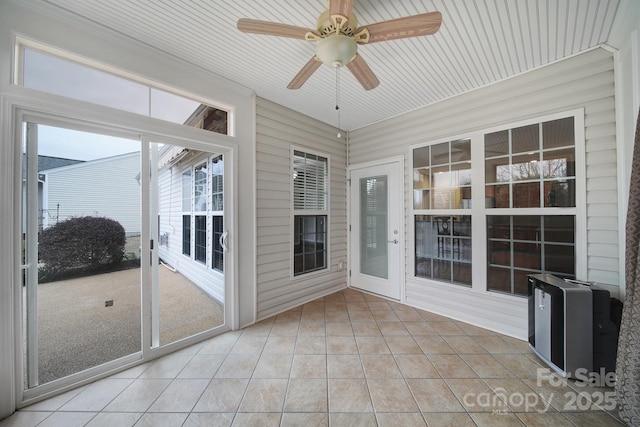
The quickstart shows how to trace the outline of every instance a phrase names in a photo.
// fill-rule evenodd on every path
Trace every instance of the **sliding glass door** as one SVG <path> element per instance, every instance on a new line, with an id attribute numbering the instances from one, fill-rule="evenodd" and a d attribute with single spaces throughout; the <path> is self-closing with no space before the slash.
<path id="1" fill-rule="evenodd" d="M 21 255 L 24 334 L 24 395 L 30 397 L 155 357 L 164 348 L 175 348 L 212 335 L 225 326 L 225 291 L 229 285 L 224 271 L 228 261 L 225 209 L 225 151 L 177 143 L 172 139 L 154 143 L 151 137 L 130 135 L 114 130 L 54 121 L 31 119 L 22 123 L 22 224 Z"/>

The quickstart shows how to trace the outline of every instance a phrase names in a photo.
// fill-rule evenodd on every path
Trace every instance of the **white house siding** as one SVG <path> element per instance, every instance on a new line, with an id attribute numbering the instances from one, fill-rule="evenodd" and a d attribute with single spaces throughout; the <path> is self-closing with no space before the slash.
<path id="1" fill-rule="evenodd" d="M 140 221 L 140 185 L 139 181 L 140 167 L 140 152 L 128 154 L 80 163 L 44 171 L 46 178 L 44 200 L 44 205 L 51 215 L 59 215 L 59 221 L 78 216 L 95 216 L 111 218 L 119 222 L 124 228 L 127 235 L 139 235 L 141 230 Z M 56 224 L 50 215 L 48 222 L 49 226 Z"/>
<path id="2" fill-rule="evenodd" d="M 349 161 L 354 164 L 400 155 L 409 156 L 411 145 L 454 136 L 546 115 L 581 108 L 585 111 L 587 218 L 587 261 L 588 277 L 581 278 L 615 286 L 614 291 L 619 285 L 619 251 L 617 178 L 613 54 L 603 49 L 597 49 L 487 87 L 482 88 L 394 118 L 350 132 Z M 406 304 L 441 313 L 522 338 L 527 336 L 527 312 L 524 298 L 477 292 L 455 286 L 415 280 L 411 268 L 406 268 Z M 411 224 L 412 176 L 408 161 L 405 173 L 405 224 Z M 414 235 L 406 235 L 406 266 L 412 265 Z"/>
<path id="3" fill-rule="evenodd" d="M 160 259 L 199 287 L 210 296 L 224 305 L 224 278 L 223 274 L 212 269 L 211 264 L 212 249 L 211 244 L 207 244 L 207 265 L 192 258 L 195 251 L 191 250 L 191 256 L 182 255 L 182 175 L 184 171 L 190 170 L 194 164 L 199 164 L 207 160 L 209 154 L 203 154 L 197 157 L 191 157 L 188 161 L 184 161 L 172 166 L 167 165 L 158 171 L 159 202 L 158 211 L 160 220 L 159 227 L 159 236 L 167 235 L 167 241 L 159 241 L 158 251 Z M 207 219 L 207 242 L 211 242 L 212 230 L 211 220 Z M 209 196 L 207 203 L 211 203 Z M 192 228 L 192 241 L 194 237 Z M 210 194 L 209 188 L 206 194 Z"/>
<path id="4" fill-rule="evenodd" d="M 346 147 L 344 139 L 338 139 L 336 129 L 266 100 L 258 98 L 256 123 L 257 143 L 257 318 L 262 319 L 346 287 L 346 271 L 338 271 L 338 262 L 347 259 L 346 166 Z M 292 274 L 292 257 L 291 164 L 291 147 L 329 155 L 330 174 L 329 257 L 329 268 L 324 271 L 306 274 L 294 278 Z"/>

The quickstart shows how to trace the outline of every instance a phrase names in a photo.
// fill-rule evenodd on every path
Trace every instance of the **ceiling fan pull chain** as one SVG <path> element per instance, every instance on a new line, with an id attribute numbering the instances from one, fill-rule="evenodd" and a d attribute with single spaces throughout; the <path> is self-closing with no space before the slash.
<path id="1" fill-rule="evenodd" d="M 341 124 L 340 105 L 339 107 L 340 101 L 340 67 L 336 67 L 335 69 L 336 73 L 336 104 L 335 108 L 337 112 L 338 120 L 338 129 L 337 138 L 341 138 L 342 134 L 341 133 Z"/>

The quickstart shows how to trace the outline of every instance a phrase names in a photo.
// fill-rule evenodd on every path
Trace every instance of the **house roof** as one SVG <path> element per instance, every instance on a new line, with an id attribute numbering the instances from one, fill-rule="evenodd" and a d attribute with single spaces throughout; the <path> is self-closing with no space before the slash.
<path id="1" fill-rule="evenodd" d="M 65 166 L 84 162 L 82 160 L 78 160 L 62 158 L 49 156 L 39 155 L 38 158 L 38 172 L 41 172 Z M 26 174 L 26 157 L 27 156 L 23 155 L 22 160 L 22 166 L 23 176 L 27 175 Z"/>
<path id="2" fill-rule="evenodd" d="M 435 35 L 363 45 L 358 49 L 381 82 L 377 88 L 366 92 L 346 69 L 341 69 L 339 94 L 341 128 L 351 130 L 485 86 L 600 46 L 616 46 L 618 33 L 640 16 L 640 2 L 632 0 L 355 0 L 353 9 L 361 25 L 437 10 L 442 13 L 442 25 Z M 334 126 L 338 124 L 336 109 L 336 71 L 323 66 L 298 90 L 287 90 L 288 83 L 314 54 L 314 42 L 285 38 L 242 33 L 235 28 L 238 18 L 249 18 L 315 28 L 316 19 L 326 8 L 328 0 L 275 0 L 259 2 L 252 0 L 211 0 L 207 2 L 139 0 L 78 1 L 74 0 L 23 0 L 28 4 L 54 12 L 67 11 L 124 35 L 254 90 L 257 95 Z"/>

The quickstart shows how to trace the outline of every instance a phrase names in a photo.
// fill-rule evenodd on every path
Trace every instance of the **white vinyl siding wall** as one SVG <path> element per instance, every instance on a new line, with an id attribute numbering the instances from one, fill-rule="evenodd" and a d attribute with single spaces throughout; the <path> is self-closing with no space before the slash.
<path id="1" fill-rule="evenodd" d="M 350 165 L 401 155 L 410 156 L 412 145 L 448 138 L 542 116 L 583 108 L 585 113 L 585 140 L 587 207 L 587 262 L 588 276 L 579 278 L 610 285 L 612 290 L 616 291 L 620 283 L 619 260 L 618 208 L 613 54 L 603 49 L 597 49 L 515 77 L 358 130 L 350 132 L 349 155 Z M 413 279 L 413 237 L 411 233 L 412 173 L 407 163 L 405 170 L 405 220 L 408 232 L 406 236 L 406 303 L 523 338 L 526 336 L 527 320 L 526 300 L 522 298 L 494 295 L 449 287 Z"/>
<path id="2" fill-rule="evenodd" d="M 263 319 L 346 287 L 346 271 L 338 271 L 338 261 L 346 261 L 347 250 L 346 171 L 346 146 L 344 138 L 338 140 L 336 129 L 296 112 L 258 97 L 256 123 L 257 181 L 257 319 Z M 292 244 L 293 220 L 291 208 L 292 195 L 291 174 L 291 147 L 298 149 L 324 153 L 330 158 L 330 183 L 328 253 L 327 269 L 295 277 L 292 276 Z"/>
<path id="3" fill-rule="evenodd" d="M 208 160 L 207 154 L 181 162 L 173 166 L 166 166 L 160 170 L 158 176 L 159 198 L 160 202 L 159 211 L 160 220 L 159 227 L 160 236 L 166 234 L 168 238 L 167 243 L 158 245 L 158 253 L 162 261 L 178 271 L 210 296 L 224 305 L 224 278 L 223 274 L 211 268 L 211 263 L 203 263 L 195 260 L 193 247 L 194 233 L 193 225 L 191 231 L 191 256 L 182 255 L 182 231 L 183 199 L 182 176 L 185 171 L 192 171 L 194 164 L 199 165 Z M 207 221 L 207 243 L 211 241 L 211 220 Z M 206 259 L 210 261 L 212 254 L 212 249 L 209 243 L 207 249 Z M 193 193 L 193 188 L 189 189 Z"/>
<path id="4" fill-rule="evenodd" d="M 139 178 L 140 172 L 140 153 L 134 153 L 71 165 L 45 171 L 46 179 L 43 206 L 48 209 L 51 215 L 55 215 L 59 208 L 59 221 L 78 216 L 94 216 L 111 218 L 119 222 L 124 228 L 127 235 L 139 235 L 141 230 L 140 225 L 140 206 L 141 190 Z M 55 225 L 55 220 L 49 216 L 47 226 Z"/>

